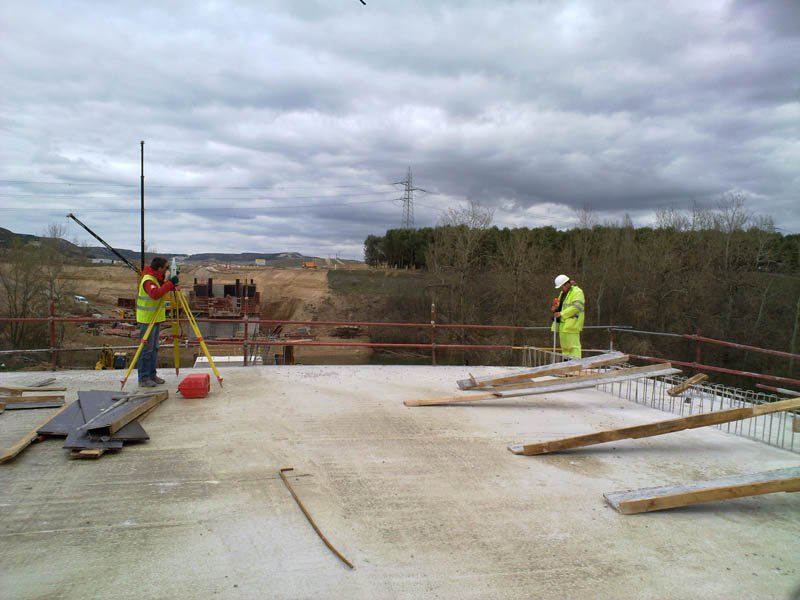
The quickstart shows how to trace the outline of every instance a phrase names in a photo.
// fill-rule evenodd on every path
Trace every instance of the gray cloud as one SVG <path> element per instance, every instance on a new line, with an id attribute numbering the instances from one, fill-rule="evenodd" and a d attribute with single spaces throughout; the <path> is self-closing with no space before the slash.
<path id="1" fill-rule="evenodd" d="M 70 209 L 90 221 L 115 245 L 138 247 L 139 139 L 145 139 L 150 239 L 157 248 L 179 251 L 297 251 L 358 257 L 364 237 L 400 224 L 399 181 L 412 164 L 416 183 L 430 192 L 417 197 L 417 225 L 434 225 L 442 209 L 469 198 L 494 207 L 498 225 L 568 225 L 571 210 L 589 203 L 604 219 L 630 213 L 638 223 L 647 223 L 658 206 L 711 202 L 733 188 L 746 192 L 754 212 L 772 215 L 785 231 L 800 231 L 797 193 L 800 188 L 800 9 L 792 2 L 625 3 L 613 2 L 371 2 L 365 7 L 356 2 L 126 3 L 3 3 L 0 78 L 4 91 L 0 98 L 0 195 L 2 227 L 35 233 Z M 76 185 L 101 182 L 129 185 Z M 42 185 L 38 181 L 76 184 Z"/>

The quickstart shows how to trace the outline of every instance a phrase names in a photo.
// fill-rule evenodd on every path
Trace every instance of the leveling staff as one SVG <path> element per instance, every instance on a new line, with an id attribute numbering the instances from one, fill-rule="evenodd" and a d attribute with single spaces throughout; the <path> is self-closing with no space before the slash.
<path id="1" fill-rule="evenodd" d="M 176 274 L 165 281 L 169 261 L 162 257 L 154 257 L 149 266 L 144 269 L 142 277 L 139 283 L 136 310 L 136 319 L 140 326 L 140 338 L 143 337 L 150 323 L 155 321 L 154 325 L 147 343 L 143 348 L 137 365 L 138 375 L 138 382 L 140 387 L 153 387 L 166 382 L 157 376 L 156 371 L 158 352 L 160 323 L 166 321 L 166 312 L 164 303 L 158 310 L 159 301 L 164 295 L 176 289 L 179 281 Z"/>

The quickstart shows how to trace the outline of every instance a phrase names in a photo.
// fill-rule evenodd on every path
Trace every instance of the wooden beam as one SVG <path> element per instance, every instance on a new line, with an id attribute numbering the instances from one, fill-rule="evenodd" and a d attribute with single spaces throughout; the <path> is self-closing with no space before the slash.
<path id="1" fill-rule="evenodd" d="M 168 391 L 161 391 L 145 394 L 139 394 L 131 397 L 129 401 L 111 409 L 106 413 L 102 413 L 81 428 L 93 433 L 101 431 L 105 434 L 112 435 L 127 424 L 150 410 L 168 398 Z"/>
<path id="2" fill-rule="evenodd" d="M 87 449 L 72 450 L 70 453 L 70 458 L 75 459 L 97 459 L 101 457 L 107 450 L 103 448 L 89 448 Z"/>
<path id="3" fill-rule="evenodd" d="M 17 395 L 26 392 L 58 391 L 66 391 L 67 387 L 41 387 L 19 386 L 6 386 L 0 385 L 0 392 L 5 392 L 12 395 Z"/>
<path id="4" fill-rule="evenodd" d="M 591 382 L 597 380 L 604 380 L 619 374 L 633 375 L 640 374 L 647 376 L 652 372 L 661 369 L 672 369 L 671 363 L 660 363 L 662 364 L 649 365 L 638 367 L 632 367 L 585 374 L 559 379 L 553 379 L 532 381 L 515 384 L 508 384 L 501 387 L 492 388 L 492 391 L 503 392 L 507 390 L 518 389 L 529 389 L 533 390 L 545 387 L 551 387 L 555 385 L 565 385 L 584 382 Z"/>
<path id="5" fill-rule="evenodd" d="M 33 396 L 15 395 L 13 396 L 6 396 L 0 397 L 0 401 L 6 404 L 19 403 L 29 403 L 63 401 L 65 396 L 61 395 L 49 395 Z"/>
<path id="6" fill-rule="evenodd" d="M 675 397 L 679 395 L 691 387 L 708 379 L 708 375 L 703 373 L 698 373 L 679 384 L 667 390 L 668 395 Z"/>
<path id="7" fill-rule="evenodd" d="M 605 366 L 627 362 L 629 358 L 627 355 L 617 352 L 613 352 L 591 357 L 576 359 L 559 363 L 539 366 L 522 372 L 517 372 L 498 376 L 474 377 L 470 374 L 470 378 L 457 381 L 458 388 L 465 390 L 517 382 L 543 376 L 569 372 L 597 366 Z"/>
<path id="8" fill-rule="evenodd" d="M 67 409 L 71 405 L 66 405 L 57 411 L 49 416 L 29 432 L 27 433 L 8 449 L 1 454 L 0 455 L 0 464 L 10 461 L 20 453 L 38 437 L 37 430 L 42 427 L 57 415 Z"/>
<path id="9" fill-rule="evenodd" d="M 48 408 L 57 408 L 64 405 L 64 399 L 56 399 L 58 400 L 46 401 L 43 400 L 35 402 L 15 402 L 7 404 L 3 404 L 6 410 L 24 410 Z"/>
<path id="10" fill-rule="evenodd" d="M 603 431 L 595 433 L 527 445 L 513 444 L 508 447 L 513 454 L 532 455 L 543 454 L 619 440 L 656 436 L 683 430 L 725 423 L 776 412 L 800 409 L 800 398 L 786 400 L 747 407 L 700 414 L 648 424 Z"/>
<path id="11" fill-rule="evenodd" d="M 681 486 L 667 486 L 605 493 L 604 497 L 609 504 L 623 514 L 633 514 L 668 509 L 702 503 L 780 492 L 800 492 L 800 467 L 783 469 L 698 482 Z"/>
<path id="12" fill-rule="evenodd" d="M 668 375 L 681 372 L 667 363 L 662 365 L 652 365 L 627 369 L 623 369 L 587 376 L 545 381 L 532 383 L 524 389 L 519 391 L 497 391 L 483 394 L 455 395 L 429 399 L 408 400 L 403 402 L 407 406 L 424 406 L 479 401 L 493 399 L 510 398 L 596 387 L 602 384 L 641 378 Z"/>

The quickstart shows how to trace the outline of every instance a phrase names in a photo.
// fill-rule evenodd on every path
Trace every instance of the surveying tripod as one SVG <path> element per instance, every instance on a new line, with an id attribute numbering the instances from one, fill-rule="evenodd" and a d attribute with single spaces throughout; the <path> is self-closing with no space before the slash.
<path id="1" fill-rule="evenodd" d="M 180 331 L 179 316 L 181 309 L 185 313 L 188 321 L 213 372 L 221 387 L 223 379 L 216 367 L 199 329 L 195 318 L 190 308 L 185 295 L 180 289 L 175 289 L 171 295 L 173 300 L 172 307 L 172 328 L 174 340 L 175 366 L 177 375 L 179 368 L 179 335 Z M 136 364 L 144 347 L 148 342 L 160 311 L 164 306 L 167 295 L 163 295 L 159 301 L 152 318 L 143 336 L 124 378 L 120 381 L 122 390 Z"/>

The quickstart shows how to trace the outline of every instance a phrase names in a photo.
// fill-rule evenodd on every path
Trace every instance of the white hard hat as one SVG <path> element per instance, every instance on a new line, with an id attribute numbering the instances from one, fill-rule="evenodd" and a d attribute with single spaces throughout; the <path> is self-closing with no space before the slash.
<path id="1" fill-rule="evenodd" d="M 556 277 L 554 281 L 555 285 L 555 288 L 558 289 L 570 280 L 570 279 L 567 275 L 561 274 Z"/>

